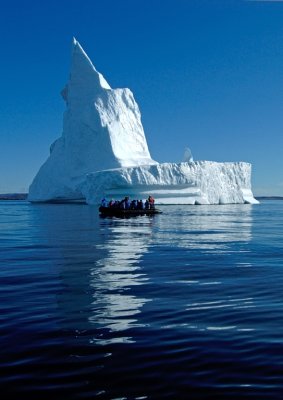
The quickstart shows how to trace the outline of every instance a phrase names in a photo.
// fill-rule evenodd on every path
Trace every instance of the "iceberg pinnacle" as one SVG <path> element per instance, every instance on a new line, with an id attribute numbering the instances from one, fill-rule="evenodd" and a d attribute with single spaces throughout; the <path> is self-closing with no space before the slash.
<path id="1" fill-rule="evenodd" d="M 73 37 L 70 77 L 61 93 L 67 107 L 63 117 L 63 133 L 51 146 L 49 157 L 41 167 L 30 186 L 28 200 L 32 202 L 85 199 L 90 204 L 97 204 L 102 196 L 121 198 L 126 192 L 138 198 L 145 198 L 150 193 L 154 195 L 157 203 L 172 204 L 213 204 L 236 203 L 256 203 L 251 190 L 251 165 L 247 163 L 219 163 L 207 161 L 194 161 L 188 147 L 184 153 L 184 162 L 179 164 L 169 163 L 159 164 L 151 158 L 142 124 L 140 110 L 130 89 L 112 89 L 103 76 L 95 67 L 77 40 Z"/>
<path id="2" fill-rule="evenodd" d="M 74 199 L 83 197 L 80 187 L 88 173 L 106 169 L 157 164 L 151 158 L 148 148 L 142 124 L 140 111 L 132 93 L 129 89 L 112 89 L 102 75 L 96 69 L 76 39 L 73 40 L 70 77 L 67 84 L 61 93 L 67 106 L 63 119 L 63 129 L 62 136 L 51 145 L 49 157 L 39 170 L 30 187 L 29 194 L 29 201 L 47 201 L 57 199 Z"/>
<path id="3" fill-rule="evenodd" d="M 98 72 L 85 52 L 77 40 L 73 37 L 72 56 L 70 77 L 70 81 L 72 85 L 75 90 L 88 90 L 94 95 L 95 90 L 104 89 L 111 89 L 111 88 L 101 73 Z"/>

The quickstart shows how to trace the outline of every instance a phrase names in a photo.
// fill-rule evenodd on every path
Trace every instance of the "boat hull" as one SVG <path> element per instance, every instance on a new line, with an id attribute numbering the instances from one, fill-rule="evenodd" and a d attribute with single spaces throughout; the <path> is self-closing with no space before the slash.
<path id="1" fill-rule="evenodd" d="M 146 215 L 150 215 L 159 214 L 163 212 L 157 209 L 140 209 L 142 210 L 134 209 L 123 209 L 106 207 L 99 206 L 99 211 L 100 215 L 105 216 L 126 217 L 135 216 Z"/>

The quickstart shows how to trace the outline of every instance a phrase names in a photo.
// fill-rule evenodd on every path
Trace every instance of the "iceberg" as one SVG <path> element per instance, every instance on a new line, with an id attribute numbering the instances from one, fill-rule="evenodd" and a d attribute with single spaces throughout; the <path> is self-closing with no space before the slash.
<path id="1" fill-rule="evenodd" d="M 128 88 L 112 89 L 102 74 L 98 72 L 77 40 L 73 38 L 70 78 L 61 93 L 66 105 L 66 110 L 63 117 L 63 133 L 50 147 L 50 155 L 38 171 L 29 188 L 28 201 L 35 202 L 65 201 L 84 200 L 89 204 L 98 204 L 102 197 L 120 199 L 126 195 L 144 199 L 150 194 L 155 197 L 156 204 L 216 204 L 239 203 L 258 203 L 251 190 L 251 164 L 243 162 L 220 163 L 209 161 L 194 161 L 190 149 L 186 148 L 183 163 L 158 163 L 151 158 L 141 120 L 141 113 L 132 93 Z"/>
<path id="2" fill-rule="evenodd" d="M 224 204 L 257 203 L 253 196 L 250 186 L 251 166 L 249 163 L 240 162 L 236 163 L 220 163 L 208 161 L 197 161 L 193 162 L 184 162 L 179 164 L 173 163 L 164 163 L 155 165 L 99 171 L 87 174 L 83 187 L 83 192 L 85 196 L 86 200 L 89 204 L 96 204 L 100 201 L 102 192 L 106 198 L 120 199 L 124 197 L 126 192 L 129 196 L 140 199 L 147 198 L 149 193 L 155 198 L 156 203 L 161 204 Z"/>

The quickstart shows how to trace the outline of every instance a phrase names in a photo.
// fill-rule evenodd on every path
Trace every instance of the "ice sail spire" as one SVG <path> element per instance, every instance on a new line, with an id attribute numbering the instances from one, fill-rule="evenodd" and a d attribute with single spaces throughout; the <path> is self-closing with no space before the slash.
<path id="1" fill-rule="evenodd" d="M 71 149 L 76 141 L 77 151 L 73 156 L 70 168 L 75 169 L 80 165 L 85 164 L 84 173 L 104 169 L 142 165 L 156 164 L 150 157 L 141 121 L 140 111 L 131 91 L 127 89 L 112 89 L 103 76 L 97 70 L 77 40 L 73 37 L 71 69 L 69 81 L 63 92 L 63 96 L 67 104 L 67 108 L 64 118 L 63 134 L 67 144 Z"/>
<path id="2" fill-rule="evenodd" d="M 73 37 L 72 50 L 72 58 L 71 65 L 70 80 L 73 84 L 77 83 L 78 84 L 92 84 L 92 89 L 94 89 L 93 84 L 96 83 L 99 89 L 99 85 L 103 89 L 111 89 L 110 85 L 107 82 L 101 73 L 98 72 L 88 56 L 83 49 L 78 41 Z"/>
<path id="3" fill-rule="evenodd" d="M 186 147 L 184 152 L 183 161 L 184 162 L 192 162 L 193 160 L 192 152 L 191 151 L 189 147 Z"/>
<path id="4" fill-rule="evenodd" d="M 82 196 L 80 190 L 81 184 L 85 179 L 87 173 L 115 168 L 157 164 L 150 156 L 141 120 L 140 111 L 131 91 L 127 89 L 112 89 L 103 76 L 97 70 L 77 40 L 73 38 L 70 76 L 67 84 L 61 93 L 66 102 L 67 108 L 64 114 L 62 135 L 51 147 L 51 154 L 36 176 L 30 188 L 29 195 L 29 200 L 42 201 L 57 198 L 76 198 Z"/>

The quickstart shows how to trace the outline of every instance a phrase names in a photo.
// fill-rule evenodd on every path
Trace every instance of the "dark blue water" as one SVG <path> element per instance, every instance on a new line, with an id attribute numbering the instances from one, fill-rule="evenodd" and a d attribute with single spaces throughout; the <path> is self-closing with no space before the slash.
<path id="1" fill-rule="evenodd" d="M 257 206 L 241 205 L 213 206 L 162 206 L 163 214 L 125 219 L 100 218 L 95 207 L 84 205 L 33 205 L 23 201 L 0 202 L 0 382 L 2 399 L 69 399 L 283 399 L 283 201 L 266 201 Z"/>

